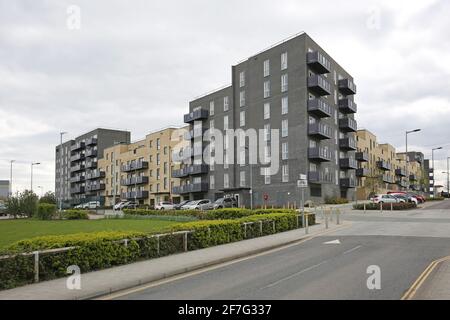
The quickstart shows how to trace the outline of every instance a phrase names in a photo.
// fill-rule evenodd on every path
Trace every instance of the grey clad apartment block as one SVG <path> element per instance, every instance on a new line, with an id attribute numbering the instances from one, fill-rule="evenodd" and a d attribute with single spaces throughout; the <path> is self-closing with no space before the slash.
<path id="1" fill-rule="evenodd" d="M 306 34 L 302 33 L 269 48 L 243 61 L 232 67 L 232 85 L 190 101 L 189 113 L 183 117 L 193 131 L 200 133 L 212 127 L 219 130 L 230 129 L 279 129 L 278 171 L 270 176 L 262 175 L 260 169 L 267 166 L 260 163 L 249 165 L 247 152 L 245 165 L 237 164 L 239 140 L 234 142 L 234 164 L 216 164 L 205 171 L 197 171 L 182 178 L 180 192 L 185 199 L 216 199 L 225 195 L 238 196 L 239 205 L 250 207 L 250 190 L 253 189 L 253 203 L 254 207 L 266 205 L 285 206 L 299 202 L 299 190 L 296 185 L 300 174 L 308 176 L 308 186 L 305 190 L 306 201 L 322 202 L 327 197 L 341 197 L 353 199 L 356 181 L 355 172 L 357 165 L 355 158 L 355 132 L 358 126 L 354 118 L 357 108 L 354 98 L 356 87 L 352 77 L 337 62 Z M 191 138 L 194 154 L 191 159 L 197 165 L 202 163 L 201 151 L 209 144 L 200 137 Z M 272 141 L 258 141 L 258 148 L 271 147 Z M 229 148 L 225 147 L 225 152 L 230 152 Z"/>
<path id="2" fill-rule="evenodd" d="M 62 198 L 65 206 L 71 206 L 91 201 L 99 201 L 104 204 L 104 199 L 99 195 L 105 187 L 104 183 L 100 180 L 105 176 L 97 169 L 98 159 L 103 158 L 103 150 L 118 143 L 130 143 L 131 135 L 129 131 L 106 129 L 99 128 L 81 135 L 72 140 L 67 141 L 62 144 L 62 149 L 58 144 L 55 149 L 55 194 L 58 199 Z"/>

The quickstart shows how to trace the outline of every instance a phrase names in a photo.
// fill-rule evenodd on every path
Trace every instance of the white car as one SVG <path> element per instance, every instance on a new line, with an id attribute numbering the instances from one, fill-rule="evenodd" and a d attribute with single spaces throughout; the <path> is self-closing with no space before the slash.
<path id="1" fill-rule="evenodd" d="M 373 202 L 376 203 L 398 203 L 399 201 L 397 198 L 392 195 L 388 194 L 381 194 L 373 197 Z"/>
<path id="2" fill-rule="evenodd" d="M 128 201 L 122 201 L 114 205 L 113 209 L 116 210 L 122 210 L 124 206 L 125 206 L 130 202 Z"/>
<path id="3" fill-rule="evenodd" d="M 95 209 L 101 206 L 99 201 L 89 201 L 91 202 L 87 202 L 75 207 L 75 208 L 88 209 Z"/>
<path id="4" fill-rule="evenodd" d="M 155 209 L 158 210 L 173 210 L 174 208 L 174 204 L 170 202 L 166 201 L 161 201 L 163 202 L 159 202 L 156 206 L 155 204 Z"/>
<path id="5" fill-rule="evenodd" d="M 181 207 L 182 210 L 208 210 L 213 209 L 213 203 L 208 199 L 203 199 L 201 200 L 196 200 L 192 201 Z"/>

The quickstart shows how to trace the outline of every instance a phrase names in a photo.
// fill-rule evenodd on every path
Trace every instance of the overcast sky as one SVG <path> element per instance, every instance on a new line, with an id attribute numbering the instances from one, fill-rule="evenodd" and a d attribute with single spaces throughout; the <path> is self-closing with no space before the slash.
<path id="1" fill-rule="evenodd" d="M 43 163 L 35 168 L 34 181 L 35 191 L 54 189 L 54 151 L 61 130 L 68 131 L 70 139 L 97 126 L 132 130 L 132 140 L 140 139 L 148 132 L 165 126 L 182 124 L 182 115 L 188 111 L 188 102 L 196 96 L 231 82 L 231 65 L 291 35 L 305 31 L 353 76 L 357 85 L 358 127 L 368 129 L 377 135 L 380 142 L 389 142 L 402 151 L 405 147 L 404 130 L 422 128 L 423 132 L 409 136 L 409 150 L 418 150 L 431 157 L 431 147 L 444 146 L 445 150 L 435 152 L 435 165 L 439 184 L 446 182 L 446 157 L 450 155 L 450 43 L 448 33 L 450 29 L 450 1 L 442 0 L 406 1 L 338 1 L 304 0 L 282 1 L 241 0 L 187 1 L 78 1 L 0 0 L 0 179 L 9 179 L 9 160 L 14 158 L 14 190 L 30 187 L 30 162 L 37 161 Z M 80 29 L 77 28 L 76 12 L 68 10 L 71 4 L 80 7 Z"/>

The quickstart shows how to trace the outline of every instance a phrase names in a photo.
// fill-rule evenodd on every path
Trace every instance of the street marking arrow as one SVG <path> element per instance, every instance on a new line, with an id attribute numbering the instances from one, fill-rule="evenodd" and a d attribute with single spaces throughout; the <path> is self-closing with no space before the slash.
<path id="1" fill-rule="evenodd" d="M 324 244 L 340 244 L 342 243 L 338 240 L 340 239 L 335 239 L 337 240 L 327 241 L 329 242 L 324 242 Z"/>

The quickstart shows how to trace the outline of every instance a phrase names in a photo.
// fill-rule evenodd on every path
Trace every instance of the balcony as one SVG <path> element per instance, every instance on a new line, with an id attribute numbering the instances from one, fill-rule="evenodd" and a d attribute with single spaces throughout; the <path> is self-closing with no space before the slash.
<path id="1" fill-rule="evenodd" d="M 357 104 L 352 101 L 351 99 L 347 98 L 343 99 L 340 99 L 338 103 L 340 112 L 347 114 L 354 113 L 358 112 L 357 111 Z"/>
<path id="2" fill-rule="evenodd" d="M 369 160 L 369 154 L 366 152 L 356 152 L 355 155 L 355 159 L 360 162 L 368 162 Z"/>
<path id="3" fill-rule="evenodd" d="M 377 160 L 376 164 L 379 169 L 386 171 L 391 170 L 391 164 L 386 161 L 382 160 L 378 161 Z"/>
<path id="4" fill-rule="evenodd" d="M 90 172 L 86 174 L 86 180 L 91 180 L 103 178 L 105 177 L 105 173 L 104 171 L 96 170 L 91 170 Z"/>
<path id="5" fill-rule="evenodd" d="M 322 74 L 329 73 L 331 69 L 331 65 L 329 60 L 323 55 L 318 51 L 313 51 L 315 52 L 308 52 L 307 55 L 307 63 L 310 68 L 316 72 L 320 74 Z"/>
<path id="6" fill-rule="evenodd" d="M 312 99 L 307 101 L 307 105 L 308 111 L 309 112 L 321 118 L 327 117 L 331 117 L 333 113 L 332 108 L 330 105 L 321 99 Z"/>
<path id="7" fill-rule="evenodd" d="M 172 177 L 175 178 L 180 178 L 185 177 L 191 175 L 204 174 L 208 173 L 209 168 L 208 165 L 204 164 L 199 164 L 197 165 L 190 165 L 178 170 L 174 170 L 172 173 Z"/>
<path id="8" fill-rule="evenodd" d="M 311 91 L 318 95 L 322 96 L 331 94 L 331 86 L 329 82 L 323 77 L 319 75 L 314 75 L 309 77 L 308 78 L 308 82 L 307 80 L 308 87 Z"/>
<path id="9" fill-rule="evenodd" d="M 90 148 L 92 149 L 88 149 L 86 152 L 86 157 L 96 157 L 97 155 L 97 150 Z"/>
<path id="10" fill-rule="evenodd" d="M 70 161 L 73 162 L 81 161 L 85 159 L 85 154 L 83 153 L 80 153 L 76 154 L 72 156 L 71 155 Z"/>
<path id="11" fill-rule="evenodd" d="M 317 161 L 322 162 L 327 161 L 331 161 L 332 156 L 330 151 L 329 150 L 322 147 L 311 147 L 313 148 L 308 148 L 308 159 L 312 161 Z"/>
<path id="12" fill-rule="evenodd" d="M 356 86 L 351 79 L 343 79 L 338 81 L 338 87 L 341 92 L 346 95 L 351 95 L 356 94 Z"/>
<path id="13" fill-rule="evenodd" d="M 397 176 L 406 177 L 406 170 L 401 168 L 397 169 L 395 169 L 395 175 Z"/>
<path id="14" fill-rule="evenodd" d="M 332 175 L 330 174 L 325 174 L 324 172 L 314 171 L 309 171 L 308 174 L 308 181 L 313 184 L 332 183 Z"/>
<path id="15" fill-rule="evenodd" d="M 370 170 L 366 168 L 357 168 L 356 171 L 356 176 L 359 177 L 366 177 L 370 175 Z"/>
<path id="16" fill-rule="evenodd" d="M 351 137 L 349 137 L 345 138 L 339 139 L 339 145 L 340 149 L 349 151 L 352 150 L 356 150 L 357 148 L 355 139 Z"/>
<path id="17" fill-rule="evenodd" d="M 128 192 L 122 193 L 122 198 L 125 198 L 129 200 L 140 199 L 145 199 L 149 197 L 149 192 L 147 191 L 136 191 L 138 192 L 132 191 L 134 192 Z"/>
<path id="18" fill-rule="evenodd" d="M 105 190 L 105 184 L 101 184 L 101 183 L 99 184 L 94 184 L 86 186 L 86 192 L 95 192 L 103 190 Z"/>
<path id="19" fill-rule="evenodd" d="M 332 131 L 330 127 L 326 125 L 319 122 L 315 122 L 317 123 L 309 123 L 308 126 L 308 133 L 310 136 L 314 136 L 315 138 L 324 139 L 331 139 L 332 137 Z"/>
<path id="20" fill-rule="evenodd" d="M 83 186 L 78 186 L 71 188 L 71 193 L 74 194 L 78 194 L 85 193 L 85 187 Z"/>
<path id="21" fill-rule="evenodd" d="M 197 110 L 196 110 L 184 115 L 184 123 L 190 123 L 197 120 L 200 120 L 208 118 L 209 113 L 208 110 L 203 109 L 199 109 Z"/>
<path id="22" fill-rule="evenodd" d="M 392 177 L 390 176 L 392 175 L 387 174 L 383 174 L 382 179 L 383 182 L 391 184 L 394 184 L 394 181 Z"/>
<path id="23" fill-rule="evenodd" d="M 206 192 L 209 190 L 208 183 L 206 182 L 200 182 L 202 183 L 185 184 L 187 185 L 177 186 L 173 187 L 172 192 L 172 193 L 177 194 L 184 194 L 198 192 Z"/>
<path id="24" fill-rule="evenodd" d="M 356 187 L 356 183 L 355 179 L 351 178 L 340 178 L 340 187 L 343 188 L 354 188 Z"/>
<path id="25" fill-rule="evenodd" d="M 76 143 L 72 145 L 71 144 L 70 150 L 71 152 L 78 151 L 85 148 L 85 143 L 83 142 L 80 142 Z"/>
<path id="26" fill-rule="evenodd" d="M 85 176 L 79 175 L 77 176 L 71 177 L 70 180 L 71 183 L 76 183 L 83 182 L 85 180 Z"/>
<path id="27" fill-rule="evenodd" d="M 87 161 L 86 164 L 86 168 L 89 169 L 96 169 L 97 167 L 97 161 L 90 160 L 92 161 Z"/>
<path id="28" fill-rule="evenodd" d="M 341 169 L 357 169 L 357 162 L 355 159 L 351 158 L 343 158 L 339 159 L 339 164 Z"/>
<path id="29" fill-rule="evenodd" d="M 132 185 L 147 184 L 149 183 L 149 177 L 147 176 L 139 176 L 137 177 L 133 177 L 127 178 L 121 181 L 121 185 L 128 186 Z"/>
<path id="30" fill-rule="evenodd" d="M 339 127 L 342 131 L 347 132 L 356 132 L 357 130 L 357 123 L 354 119 L 346 117 L 344 118 L 339 119 Z"/>
<path id="31" fill-rule="evenodd" d="M 122 172 L 128 172 L 140 170 L 148 169 L 148 162 L 146 161 L 139 161 L 130 164 L 124 165 L 123 164 L 121 168 Z"/>
<path id="32" fill-rule="evenodd" d="M 416 175 L 414 174 L 410 174 L 409 176 L 409 180 L 412 181 L 417 181 L 418 180 Z"/>
<path id="33" fill-rule="evenodd" d="M 90 138 L 86 140 L 86 146 L 91 146 L 96 145 L 98 140 L 96 139 L 98 138 Z"/>
<path id="34" fill-rule="evenodd" d="M 407 188 L 408 187 L 408 183 L 407 182 L 400 179 L 396 181 L 396 184 L 401 187 L 403 188 Z"/>
<path id="35" fill-rule="evenodd" d="M 85 165 L 81 164 L 78 164 L 78 165 L 71 166 L 70 171 L 70 172 L 74 173 L 72 172 L 76 172 L 81 171 L 85 169 Z"/>

